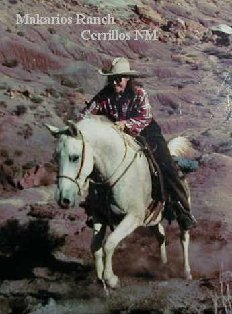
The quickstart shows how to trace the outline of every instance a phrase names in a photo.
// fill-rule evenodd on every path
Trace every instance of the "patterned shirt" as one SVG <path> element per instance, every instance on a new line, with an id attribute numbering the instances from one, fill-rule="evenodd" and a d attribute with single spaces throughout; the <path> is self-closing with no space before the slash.
<path id="1" fill-rule="evenodd" d="M 133 136 L 137 136 L 143 129 L 151 123 L 152 119 L 151 107 L 149 101 L 146 91 L 141 87 L 137 86 L 134 88 L 134 92 L 130 91 L 126 91 L 121 94 L 117 94 L 113 92 L 106 88 L 99 92 L 93 99 L 80 113 L 79 119 L 85 118 L 89 114 L 96 114 L 103 115 L 107 116 L 113 122 L 125 120 L 125 131 Z"/>

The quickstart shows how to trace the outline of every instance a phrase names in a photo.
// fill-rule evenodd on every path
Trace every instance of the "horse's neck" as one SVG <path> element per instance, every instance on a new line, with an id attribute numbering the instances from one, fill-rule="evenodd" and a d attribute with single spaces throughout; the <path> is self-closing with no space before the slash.
<path id="1" fill-rule="evenodd" d="M 108 178 L 116 169 L 120 163 L 123 157 L 125 150 L 125 148 L 123 140 L 119 134 L 110 124 L 102 122 L 97 121 L 93 119 L 89 119 L 80 123 L 80 129 L 89 143 L 93 150 L 94 156 L 95 166 L 104 178 Z"/>

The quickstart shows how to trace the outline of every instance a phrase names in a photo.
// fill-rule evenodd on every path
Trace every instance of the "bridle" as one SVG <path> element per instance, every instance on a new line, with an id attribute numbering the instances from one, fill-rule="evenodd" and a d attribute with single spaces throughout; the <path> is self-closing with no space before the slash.
<path id="1" fill-rule="evenodd" d="M 57 179 L 61 178 L 65 178 L 68 179 L 77 185 L 78 189 L 78 195 L 82 195 L 82 190 L 79 181 L 84 166 L 84 162 L 86 153 L 86 147 L 83 135 L 79 130 L 79 132 L 81 136 L 83 145 L 82 146 L 82 153 L 81 164 L 78 172 L 74 180 L 73 178 L 72 178 L 68 176 L 64 175 L 59 175 L 58 174 Z"/>
<path id="2" fill-rule="evenodd" d="M 95 184 L 100 185 L 104 185 L 109 184 L 110 189 L 111 188 L 116 185 L 125 174 L 131 166 L 135 160 L 139 152 L 143 151 L 142 150 L 141 148 L 135 151 L 135 152 L 132 159 L 128 165 L 126 167 L 119 175 L 115 176 L 118 173 L 119 169 L 123 164 L 126 158 L 128 150 L 128 145 L 125 138 L 124 134 L 117 129 L 117 128 L 113 126 L 113 127 L 119 134 L 122 137 L 124 144 L 125 149 L 123 157 L 121 161 L 114 171 L 113 172 L 107 179 L 99 181 L 95 181 L 91 179 L 89 179 L 89 181 Z M 82 190 L 79 182 L 80 180 L 81 174 L 83 170 L 85 161 L 86 153 L 86 146 L 84 138 L 82 133 L 79 131 L 81 136 L 83 145 L 82 148 L 82 153 L 81 164 L 78 172 L 75 178 L 75 179 L 65 175 L 58 175 L 57 178 L 64 178 L 68 179 L 77 185 L 78 189 L 78 195 L 82 195 Z M 113 182 L 111 182 L 113 177 L 114 177 L 116 176 L 116 179 L 115 178 Z M 85 179 L 84 183 L 87 180 Z"/>

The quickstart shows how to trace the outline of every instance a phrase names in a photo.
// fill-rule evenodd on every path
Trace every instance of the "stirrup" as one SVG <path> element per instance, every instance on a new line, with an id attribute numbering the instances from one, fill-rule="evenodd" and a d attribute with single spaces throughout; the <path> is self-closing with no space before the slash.
<path id="1" fill-rule="evenodd" d="M 194 216 L 190 214 L 186 215 L 185 213 L 181 213 L 177 218 L 177 220 L 180 226 L 183 230 L 189 230 L 196 227 L 197 223 L 197 222 Z"/>

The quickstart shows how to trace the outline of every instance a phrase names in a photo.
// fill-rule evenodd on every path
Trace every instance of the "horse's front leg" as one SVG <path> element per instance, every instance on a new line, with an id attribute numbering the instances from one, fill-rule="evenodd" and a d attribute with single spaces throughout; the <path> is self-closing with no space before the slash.
<path id="1" fill-rule="evenodd" d="M 138 226 L 142 224 L 143 219 L 137 216 L 131 214 L 127 214 L 125 217 L 115 229 L 109 236 L 106 241 L 104 246 L 105 260 L 105 266 L 103 276 L 105 282 L 109 287 L 114 288 L 118 285 L 119 280 L 118 278 L 114 273 L 112 267 L 112 257 L 115 249 L 119 242 L 134 231 Z"/>
<path id="2" fill-rule="evenodd" d="M 98 279 L 101 281 L 103 281 L 103 272 L 104 268 L 103 259 L 103 252 L 102 245 L 105 235 L 106 229 L 106 225 L 102 225 L 101 223 L 97 222 L 94 219 L 93 232 L 93 237 L 91 245 L 91 250 L 94 257 L 95 267 Z"/>
<path id="3" fill-rule="evenodd" d="M 189 262 L 189 251 L 190 235 L 188 230 L 184 230 L 180 229 L 181 233 L 180 234 L 180 239 L 182 247 L 183 252 L 184 264 L 184 274 L 186 279 L 190 280 L 192 279 L 191 270 Z"/>
<path id="4" fill-rule="evenodd" d="M 155 234 L 157 239 L 159 243 L 160 249 L 161 262 L 164 264 L 168 263 L 167 262 L 166 242 L 166 240 L 165 231 L 163 225 L 161 223 L 157 223 L 159 224 L 155 225 Z"/>

